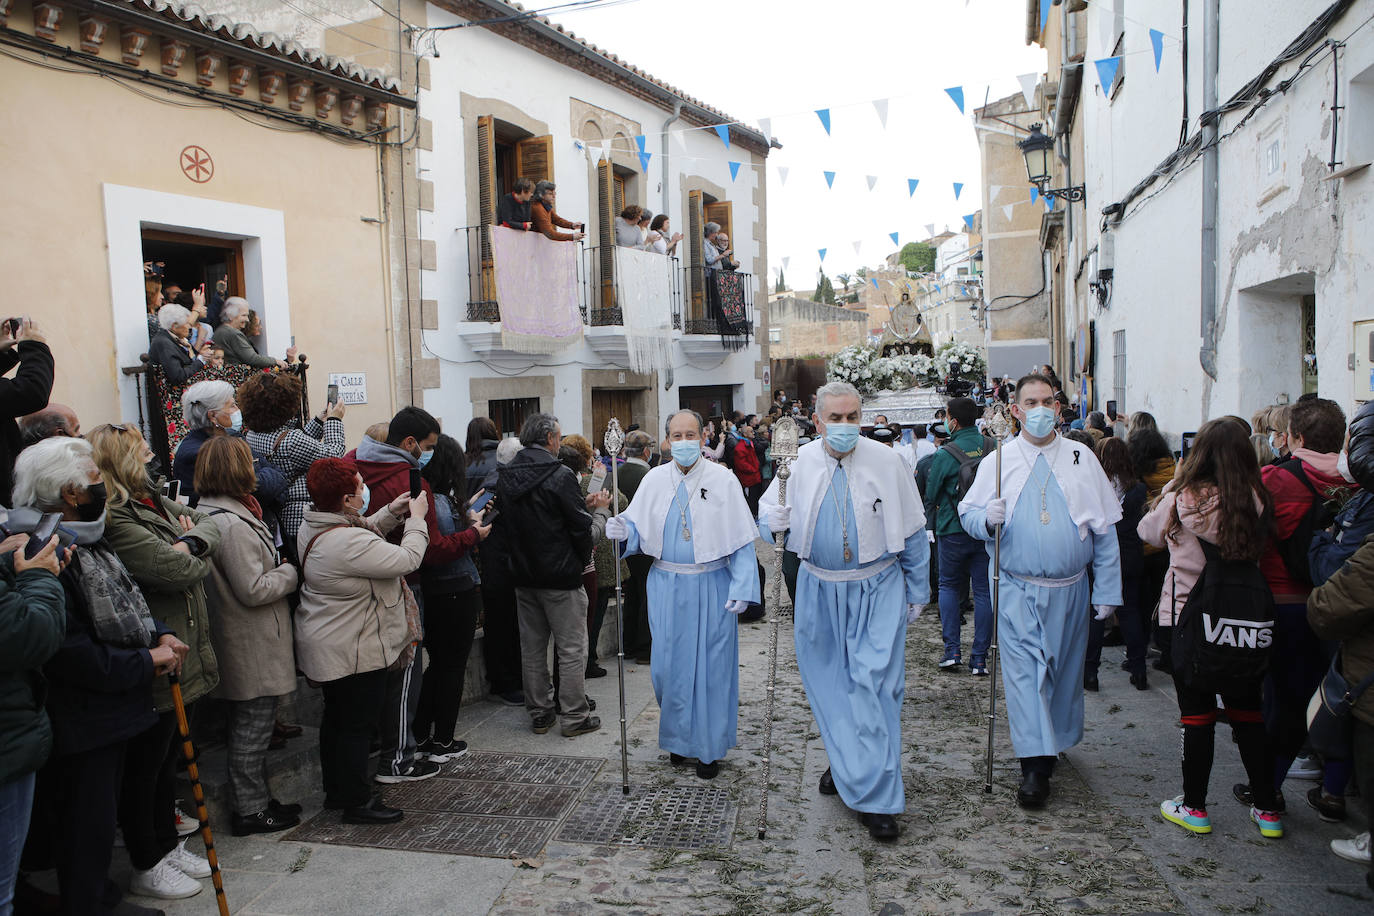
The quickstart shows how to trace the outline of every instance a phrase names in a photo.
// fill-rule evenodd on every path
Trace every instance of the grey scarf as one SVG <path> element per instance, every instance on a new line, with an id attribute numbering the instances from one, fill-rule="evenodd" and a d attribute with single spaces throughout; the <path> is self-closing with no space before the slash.
<path id="1" fill-rule="evenodd" d="M 77 552 L 73 565 L 84 600 L 99 640 L 109 645 L 128 648 L 147 648 L 152 646 L 155 627 L 146 600 L 118 557 L 102 541 L 84 547 Z"/>

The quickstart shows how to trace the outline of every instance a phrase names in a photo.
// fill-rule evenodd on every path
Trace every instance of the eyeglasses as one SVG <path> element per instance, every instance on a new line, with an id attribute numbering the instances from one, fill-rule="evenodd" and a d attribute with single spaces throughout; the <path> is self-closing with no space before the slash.
<path id="1" fill-rule="evenodd" d="M 111 430 L 121 433 L 121 434 L 129 432 L 130 428 L 129 426 L 121 424 L 108 424 Z"/>

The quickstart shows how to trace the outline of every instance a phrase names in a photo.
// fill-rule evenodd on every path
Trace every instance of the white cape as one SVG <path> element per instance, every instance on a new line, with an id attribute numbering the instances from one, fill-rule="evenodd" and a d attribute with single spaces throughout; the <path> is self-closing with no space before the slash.
<path id="1" fill-rule="evenodd" d="M 891 448 L 866 438 L 860 438 L 853 453 L 843 461 L 852 500 L 858 538 L 858 562 L 869 563 L 888 553 L 896 554 L 902 551 L 908 538 L 925 526 L 925 516 L 913 477 L 899 454 Z M 799 448 L 798 458 L 792 463 L 787 495 L 788 505 L 792 507 L 791 526 L 787 547 L 804 560 L 810 556 L 816 520 L 836 467 L 836 460 L 826 452 L 823 439 L 818 439 Z M 778 479 L 776 475 L 760 501 L 761 505 L 777 503 Z"/>
<path id="2" fill-rule="evenodd" d="M 1059 436 L 1043 451 L 1017 437 L 1004 444 L 1002 458 L 1002 497 L 1006 503 L 1008 524 L 1016 510 L 1019 496 L 1029 480 L 1032 466 L 1043 453 L 1064 495 L 1071 519 L 1078 528 L 1080 539 L 1085 539 L 1089 531 L 1105 535 L 1122 517 L 1120 502 L 1090 447 Z M 957 508 L 961 516 L 971 506 L 984 506 L 997 496 L 996 456 L 990 455 L 979 463 L 975 481 Z"/>
<path id="3" fill-rule="evenodd" d="M 728 557 L 757 538 L 758 531 L 738 480 L 731 470 L 701 458 L 684 474 L 675 462 L 669 461 L 649 470 L 638 486 L 633 500 L 621 516 L 634 524 L 638 533 L 641 553 L 657 558 L 662 556 L 664 527 L 680 482 L 687 481 L 694 559 L 697 564 Z"/>

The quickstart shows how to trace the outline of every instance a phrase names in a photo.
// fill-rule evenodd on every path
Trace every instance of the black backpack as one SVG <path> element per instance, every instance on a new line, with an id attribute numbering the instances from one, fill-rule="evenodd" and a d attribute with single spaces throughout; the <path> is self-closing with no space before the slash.
<path id="1" fill-rule="evenodd" d="M 1334 524 L 1336 517 L 1352 495 L 1347 489 L 1323 494 L 1316 489 L 1304 471 L 1302 462 L 1298 459 L 1291 459 L 1277 466 L 1295 476 L 1311 493 L 1313 499 L 1312 504 L 1289 537 L 1277 541 L 1277 550 L 1289 574 L 1299 583 L 1310 587 L 1314 585 L 1309 558 L 1309 549 L 1316 532 L 1328 529 Z"/>
<path id="2" fill-rule="evenodd" d="M 951 442 L 942 446 L 942 450 L 953 456 L 958 463 L 958 472 L 956 488 L 956 497 L 959 502 L 966 496 L 976 477 L 977 468 L 981 460 L 997 448 L 994 440 L 985 436 L 983 440 L 982 456 L 970 456 Z"/>
<path id="3" fill-rule="evenodd" d="M 1225 560 L 1216 546 L 1203 539 L 1198 539 L 1207 561 L 1174 624 L 1172 648 L 1173 665 L 1183 682 L 1193 687 L 1223 694 L 1254 689 L 1268 671 L 1276 616 L 1273 596 L 1256 562 Z"/>

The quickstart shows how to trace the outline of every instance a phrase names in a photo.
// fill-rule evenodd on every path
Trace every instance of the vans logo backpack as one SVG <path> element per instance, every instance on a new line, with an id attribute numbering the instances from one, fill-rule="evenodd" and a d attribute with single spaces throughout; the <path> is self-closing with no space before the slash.
<path id="1" fill-rule="evenodd" d="M 1268 671 L 1276 616 L 1273 596 L 1256 562 L 1225 560 L 1216 546 L 1199 538 L 1206 562 L 1175 623 L 1172 648 L 1175 670 L 1186 685 L 1220 693 L 1238 692 L 1255 687 Z"/>
<path id="2" fill-rule="evenodd" d="M 1214 620 L 1210 614 L 1202 613 L 1202 620 L 1204 638 L 1206 642 L 1218 647 L 1230 646 L 1242 649 L 1268 649 L 1272 643 L 1274 621 L 1254 621 L 1243 619 L 1222 617 Z"/>

